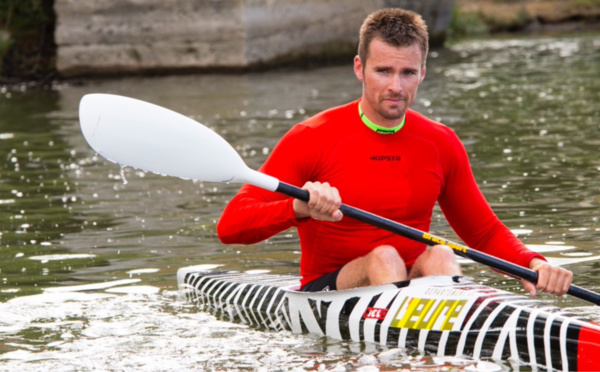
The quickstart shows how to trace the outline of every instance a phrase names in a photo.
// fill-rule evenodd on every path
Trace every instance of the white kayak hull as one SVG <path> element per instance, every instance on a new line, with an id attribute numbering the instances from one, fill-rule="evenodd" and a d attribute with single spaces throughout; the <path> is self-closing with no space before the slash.
<path id="1" fill-rule="evenodd" d="M 203 309 L 228 320 L 275 331 L 288 330 L 297 333 L 310 333 L 342 340 L 362 341 L 403 348 L 415 348 L 437 356 L 468 356 L 477 359 L 516 360 L 528 365 L 568 371 L 579 370 L 592 370 L 600 365 L 600 326 L 558 308 L 527 297 L 477 284 L 464 277 L 435 276 L 392 284 L 348 290 L 310 293 L 298 291 L 299 281 L 298 277 L 226 272 L 212 272 L 201 267 L 191 267 L 178 270 L 178 284 L 189 300 Z"/>

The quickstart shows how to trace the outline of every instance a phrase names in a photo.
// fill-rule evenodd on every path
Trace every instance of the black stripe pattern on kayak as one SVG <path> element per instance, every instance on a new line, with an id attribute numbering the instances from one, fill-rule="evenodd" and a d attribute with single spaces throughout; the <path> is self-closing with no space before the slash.
<path id="1" fill-rule="evenodd" d="M 183 279 L 188 300 L 221 319 L 275 331 L 287 330 L 299 333 L 311 333 L 328 336 L 336 339 L 371 342 L 396 347 L 418 349 L 439 356 L 468 356 L 478 359 L 514 359 L 526 364 L 562 370 L 576 370 L 578 339 L 581 322 L 578 317 L 533 299 L 469 282 L 451 285 L 451 290 L 464 291 L 475 298 L 473 302 L 444 300 L 404 294 L 411 287 L 406 283 L 377 287 L 362 291 L 356 290 L 309 293 L 295 291 L 298 285 L 298 278 L 293 276 L 253 275 L 225 272 L 198 273 L 190 272 Z M 436 322 L 445 317 L 445 329 L 435 329 Z M 463 314 L 454 320 L 461 324 L 448 324 L 451 314 Z"/>

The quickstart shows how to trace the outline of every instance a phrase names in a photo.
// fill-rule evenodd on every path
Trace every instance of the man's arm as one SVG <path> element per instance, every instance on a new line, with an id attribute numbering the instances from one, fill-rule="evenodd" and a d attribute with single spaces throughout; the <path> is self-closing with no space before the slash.
<path id="1" fill-rule="evenodd" d="M 538 272 L 539 277 L 537 285 L 523 280 L 525 290 L 535 296 L 538 290 L 559 295 L 564 295 L 570 286 L 572 279 L 572 273 L 564 268 L 550 265 L 543 256 L 526 248 L 524 244 L 497 218 L 478 187 L 472 173 L 466 152 L 458 140 L 453 146 L 454 151 L 452 162 L 453 168 L 450 172 L 444 192 L 440 199 L 440 204 L 450 224 L 467 245 L 484 252 L 531 269 Z"/>
<path id="2" fill-rule="evenodd" d="M 222 215 L 217 226 L 217 233 L 222 242 L 228 244 L 251 244 L 259 242 L 302 222 L 302 219 L 308 217 L 302 207 L 307 207 L 307 203 L 302 203 L 282 194 L 268 191 L 251 185 L 244 185 L 235 197 L 229 202 Z M 319 149 L 315 146 L 308 146 L 307 143 L 312 143 L 310 129 L 298 124 L 286 134 L 275 147 L 267 160 L 259 170 L 289 184 L 300 186 L 306 183 L 311 177 L 315 157 L 319 155 Z M 315 207 L 322 210 L 324 201 L 331 200 L 331 196 L 324 199 L 315 198 L 320 201 Z M 324 193 L 321 197 L 328 196 Z"/>
<path id="3" fill-rule="evenodd" d="M 292 199 L 283 195 L 263 190 L 251 185 L 244 185 L 238 193 L 227 205 L 217 225 L 217 233 L 221 241 L 226 244 L 253 244 L 264 240 L 297 224 L 292 204 Z"/>

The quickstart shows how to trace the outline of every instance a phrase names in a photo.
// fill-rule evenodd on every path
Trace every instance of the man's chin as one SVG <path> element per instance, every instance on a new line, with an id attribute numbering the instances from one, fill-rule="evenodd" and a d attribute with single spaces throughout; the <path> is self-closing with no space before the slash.
<path id="1" fill-rule="evenodd" d="M 387 120 L 399 120 L 403 118 L 405 114 L 406 110 L 401 110 L 397 109 L 399 110 L 388 110 L 380 113 L 382 117 L 386 119 Z"/>

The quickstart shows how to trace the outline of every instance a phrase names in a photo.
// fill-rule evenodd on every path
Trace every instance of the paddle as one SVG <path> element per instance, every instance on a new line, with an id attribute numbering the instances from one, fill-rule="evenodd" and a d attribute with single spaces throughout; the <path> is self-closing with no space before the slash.
<path id="1" fill-rule="evenodd" d="M 236 183 L 247 183 L 271 191 L 275 191 L 305 201 L 309 199 L 308 192 L 297 187 L 281 182 L 275 178 L 248 168 L 237 152 L 218 134 L 190 118 L 159 106 L 131 98 L 106 94 L 90 94 L 83 97 L 80 103 L 79 112 L 81 126 L 84 137 L 95 151 L 110 161 L 159 174 L 209 182 Z M 344 215 L 428 245 L 442 244 L 451 247 L 458 255 L 486 265 L 501 272 L 536 283 L 538 278 L 537 273 L 531 270 L 399 223 L 343 204 L 340 209 Z M 572 285 L 567 293 L 600 306 L 600 294 Z"/>

